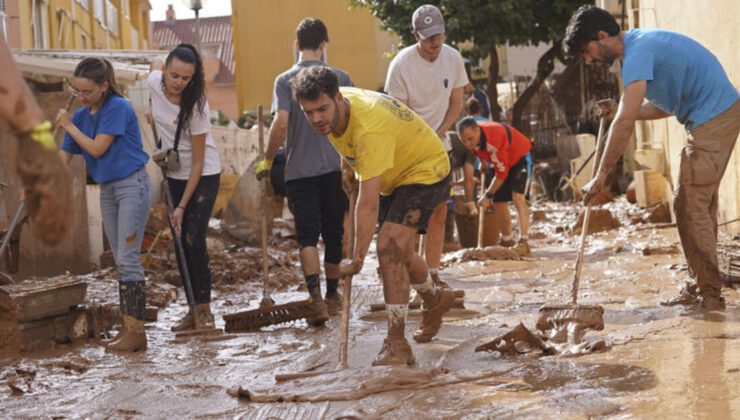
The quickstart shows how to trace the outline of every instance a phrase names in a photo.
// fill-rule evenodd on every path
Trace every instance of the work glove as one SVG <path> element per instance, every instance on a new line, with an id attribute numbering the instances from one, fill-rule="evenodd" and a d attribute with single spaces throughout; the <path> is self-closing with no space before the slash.
<path id="1" fill-rule="evenodd" d="M 272 161 L 270 160 L 264 159 L 257 162 L 254 167 L 254 171 L 258 180 L 261 180 L 263 177 L 268 176 L 272 165 Z"/>
<path id="2" fill-rule="evenodd" d="M 618 107 L 617 102 L 612 99 L 605 99 L 596 102 L 594 110 L 597 117 L 600 118 L 605 118 L 608 122 L 614 119 Z"/>
<path id="3" fill-rule="evenodd" d="M 469 201 L 464 203 L 466 212 L 469 217 L 474 217 L 478 215 L 478 209 L 476 204 L 475 201 Z"/>

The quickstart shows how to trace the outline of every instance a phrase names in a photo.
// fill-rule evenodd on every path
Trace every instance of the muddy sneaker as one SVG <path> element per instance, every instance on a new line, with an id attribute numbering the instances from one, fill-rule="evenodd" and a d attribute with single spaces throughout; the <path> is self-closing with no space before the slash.
<path id="1" fill-rule="evenodd" d="M 527 240 L 522 239 L 511 249 L 513 250 L 518 254 L 523 257 L 527 257 L 531 256 L 531 251 Z"/>
<path id="2" fill-rule="evenodd" d="M 498 246 L 506 248 L 510 248 L 516 245 L 516 241 L 515 241 L 512 239 L 509 240 L 501 239 L 498 244 Z"/>
<path id="3" fill-rule="evenodd" d="M 443 314 L 454 306 L 456 297 L 454 291 L 450 289 L 437 289 L 437 293 L 428 301 L 424 301 L 422 312 L 422 321 L 418 329 L 414 334 L 414 340 L 420 343 L 429 342 L 437 333 L 441 327 Z"/>
<path id="4" fill-rule="evenodd" d="M 214 317 L 211 311 L 209 302 L 202 304 L 196 304 L 196 311 L 198 315 L 198 320 L 201 325 L 196 325 L 197 329 L 211 329 L 215 328 L 215 322 Z"/>
<path id="5" fill-rule="evenodd" d="M 389 338 L 391 337 L 385 339 L 379 353 L 372 362 L 372 366 L 397 365 L 413 365 L 415 362 L 415 357 L 409 344 L 405 338 Z"/>
<path id="6" fill-rule="evenodd" d="M 193 330 L 195 327 L 194 317 L 193 313 L 190 309 L 183 318 L 177 323 L 171 327 L 171 332 L 177 332 L 189 330 Z"/>
<path id="7" fill-rule="evenodd" d="M 696 292 L 696 288 L 691 287 L 689 288 L 682 288 L 678 295 L 672 299 L 661 301 L 659 305 L 666 306 L 675 306 L 680 305 L 689 306 L 696 305 L 700 303 L 699 297 Z"/>
<path id="8" fill-rule="evenodd" d="M 328 314 L 330 316 L 335 316 L 341 314 L 342 309 L 343 305 L 343 296 L 339 292 L 335 292 L 332 296 L 327 296 L 324 301 L 326 305 Z"/>
<path id="9" fill-rule="evenodd" d="M 717 297 L 707 296 L 709 295 L 704 295 L 699 298 L 699 308 L 703 310 L 710 311 L 722 311 L 726 309 L 725 299 L 721 296 Z"/>
<path id="10" fill-rule="evenodd" d="M 329 317 L 327 306 L 323 299 L 322 299 L 320 295 L 317 297 L 312 295 L 312 302 L 309 307 L 313 315 L 306 317 L 306 320 L 309 325 L 316 327 L 322 326 L 328 321 Z"/>

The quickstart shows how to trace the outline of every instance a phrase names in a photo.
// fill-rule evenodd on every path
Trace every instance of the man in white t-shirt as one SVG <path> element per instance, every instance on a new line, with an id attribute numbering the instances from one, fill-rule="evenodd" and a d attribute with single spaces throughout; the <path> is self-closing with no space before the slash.
<path id="1" fill-rule="evenodd" d="M 463 89 L 469 83 L 462 56 L 457 50 L 445 44 L 445 21 L 439 9 L 431 5 L 423 5 L 415 10 L 412 18 L 413 32 L 417 43 L 402 50 L 391 62 L 385 85 L 385 92 L 398 99 L 415 111 L 438 135 L 448 151 L 452 148 L 446 132 L 454 129 L 454 125 L 463 110 Z M 445 222 L 447 211 L 446 199 L 436 207 L 430 219 L 427 234 L 425 255 L 430 274 L 434 282 L 439 284 L 438 272 L 443 246 Z"/>

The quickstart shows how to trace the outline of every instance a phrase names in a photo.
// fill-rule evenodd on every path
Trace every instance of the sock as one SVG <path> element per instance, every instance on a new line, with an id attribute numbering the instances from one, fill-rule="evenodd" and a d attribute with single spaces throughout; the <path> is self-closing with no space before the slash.
<path id="1" fill-rule="evenodd" d="M 424 282 L 417 284 L 411 284 L 416 292 L 423 296 L 424 293 L 434 294 L 436 291 L 436 285 L 432 280 L 430 275 Z"/>
<path id="2" fill-rule="evenodd" d="M 502 235 L 501 238 L 502 241 L 511 241 L 513 239 L 513 235 Z"/>
<path id="3" fill-rule="evenodd" d="M 338 286 L 339 279 L 326 278 L 326 296 L 327 298 L 335 295 L 337 290 Z"/>
<path id="4" fill-rule="evenodd" d="M 520 235 L 520 240 L 524 241 L 528 241 L 528 234 L 526 235 Z"/>
<path id="5" fill-rule="evenodd" d="M 309 294 L 313 295 L 316 293 L 320 294 L 320 288 L 319 275 L 317 274 L 311 274 L 313 275 L 309 275 L 305 276 L 305 282 L 306 282 L 309 293 Z"/>
<path id="6" fill-rule="evenodd" d="M 428 271 L 430 276 L 437 276 L 438 274 L 438 270 L 436 269 L 431 269 L 431 267 Z"/>
<path id="7" fill-rule="evenodd" d="M 405 335 L 405 323 L 408 312 L 408 304 L 386 304 L 388 319 L 388 336 L 391 337 L 403 338 Z"/>

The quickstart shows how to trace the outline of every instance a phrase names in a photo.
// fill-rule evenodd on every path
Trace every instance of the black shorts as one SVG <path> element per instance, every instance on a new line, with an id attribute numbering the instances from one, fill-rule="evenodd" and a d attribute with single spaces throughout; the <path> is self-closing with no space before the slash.
<path id="1" fill-rule="evenodd" d="M 324 259 L 326 263 L 337 264 L 341 262 L 344 215 L 348 207 L 348 201 L 342 186 L 341 171 L 335 171 L 320 176 L 291 180 L 286 182 L 288 202 L 289 207 L 294 216 L 298 244 L 302 247 L 316 247 L 320 234 L 325 246 L 325 254 Z"/>
<path id="2" fill-rule="evenodd" d="M 379 227 L 386 221 L 416 229 L 421 234 L 426 233 L 428 222 L 436 206 L 447 200 L 450 194 L 450 174 L 442 180 L 432 185 L 416 184 L 404 185 L 397 188 L 390 196 L 381 196 L 380 201 L 378 219 Z"/>
<path id="3" fill-rule="evenodd" d="M 285 182 L 285 174 L 286 158 L 284 149 L 280 148 L 274 158 L 273 161 L 270 172 L 270 180 L 273 190 L 277 195 L 285 197 L 287 194 Z"/>
<path id="4" fill-rule="evenodd" d="M 495 202 L 508 202 L 512 201 L 512 193 L 517 193 L 524 194 L 525 192 L 528 175 L 526 157 L 522 157 L 510 170 L 506 179 L 501 187 L 494 194 L 492 201 Z"/>

